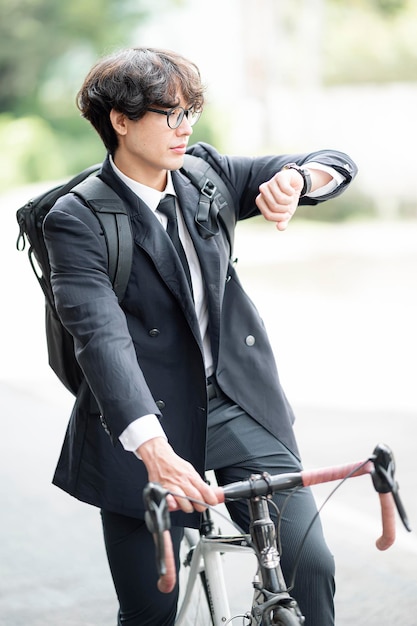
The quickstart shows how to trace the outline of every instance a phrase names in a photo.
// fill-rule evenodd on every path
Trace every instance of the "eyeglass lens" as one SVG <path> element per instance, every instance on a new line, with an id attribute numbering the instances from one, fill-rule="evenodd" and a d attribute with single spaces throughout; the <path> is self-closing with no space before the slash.
<path id="1" fill-rule="evenodd" d="M 181 123 L 185 114 L 189 123 L 192 126 L 197 122 L 200 116 L 200 112 L 197 112 L 192 109 L 184 110 L 181 106 L 172 110 L 168 116 L 168 125 L 172 128 L 177 128 Z"/>

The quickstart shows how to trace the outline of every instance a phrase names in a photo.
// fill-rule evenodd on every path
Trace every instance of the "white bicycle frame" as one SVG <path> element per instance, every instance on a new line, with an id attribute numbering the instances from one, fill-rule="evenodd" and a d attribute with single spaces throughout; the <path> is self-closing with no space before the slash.
<path id="1" fill-rule="evenodd" d="M 226 626 L 232 618 L 229 604 L 224 575 L 222 559 L 222 554 L 228 552 L 253 553 L 253 549 L 246 544 L 250 541 L 248 535 L 218 535 L 208 536 L 200 535 L 198 530 L 185 528 L 185 539 L 192 553 L 186 587 L 176 620 L 176 626 L 190 626 L 189 615 L 194 587 L 198 581 L 200 572 L 205 571 L 209 605 L 214 626 Z"/>

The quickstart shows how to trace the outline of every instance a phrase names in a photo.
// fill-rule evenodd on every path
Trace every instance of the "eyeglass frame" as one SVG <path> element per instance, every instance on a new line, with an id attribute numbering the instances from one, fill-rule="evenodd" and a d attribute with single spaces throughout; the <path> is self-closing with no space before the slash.
<path id="1" fill-rule="evenodd" d="M 195 111 L 193 107 L 188 108 L 190 109 L 185 109 L 181 106 L 175 106 L 166 111 L 164 110 L 148 107 L 146 110 L 150 112 L 166 115 L 167 119 L 167 124 L 170 129 L 174 129 L 178 128 L 181 124 L 185 116 L 189 122 L 188 117 L 192 110 L 195 116 L 196 114 L 196 119 L 189 125 L 194 126 L 198 122 L 201 115 L 202 111 Z M 179 120 L 175 126 L 171 126 L 169 122 L 169 118 L 172 113 L 178 109 L 182 112 L 179 115 Z"/>

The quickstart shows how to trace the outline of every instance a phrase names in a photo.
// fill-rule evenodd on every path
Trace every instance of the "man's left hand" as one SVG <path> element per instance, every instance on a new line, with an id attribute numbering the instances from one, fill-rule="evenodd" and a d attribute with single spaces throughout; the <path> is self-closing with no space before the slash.
<path id="1" fill-rule="evenodd" d="M 281 170 L 269 180 L 260 185 L 259 190 L 260 192 L 256 199 L 256 203 L 258 208 L 266 220 L 275 222 L 278 230 L 282 231 L 286 229 L 289 222 L 297 208 L 301 191 L 304 183 L 303 178 L 300 173 L 293 169 Z"/>

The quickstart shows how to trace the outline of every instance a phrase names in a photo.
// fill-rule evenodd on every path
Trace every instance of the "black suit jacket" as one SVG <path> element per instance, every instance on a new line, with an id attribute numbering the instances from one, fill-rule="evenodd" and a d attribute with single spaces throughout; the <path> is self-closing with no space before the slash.
<path id="1" fill-rule="evenodd" d="M 73 410 L 54 478 L 54 483 L 79 499 L 109 510 L 133 516 L 143 516 L 142 490 L 147 478 L 143 463 L 122 448 L 118 438 L 130 422 L 145 414 L 157 414 L 170 442 L 178 454 L 191 462 L 200 473 L 204 473 L 207 417 L 206 382 L 201 339 L 193 304 L 184 274 L 166 233 L 153 213 L 115 174 L 106 159 L 100 175 L 123 198 L 130 213 L 134 243 L 133 266 L 124 301 L 120 307 L 107 275 L 107 253 L 103 235 L 95 215 L 71 194 L 61 198 L 46 218 L 44 229 L 52 270 L 52 282 L 58 311 L 64 324 L 73 335 L 77 357 L 85 376 Z M 225 393 L 298 455 L 292 428 L 293 413 L 280 384 L 273 354 L 263 323 L 254 305 L 245 293 L 229 260 L 229 244 L 224 230 L 209 239 L 202 237 L 195 221 L 199 192 L 181 172 L 173 172 L 173 180 L 185 221 L 199 258 L 208 299 L 210 335 L 218 383 Z M 313 154 L 253 158 L 221 156 L 207 144 L 195 144 L 189 151 L 208 160 L 224 179 L 235 201 L 235 221 L 259 214 L 254 201 L 260 184 L 272 176 L 287 162 L 318 161 L 338 169 L 345 177 L 345 183 L 333 196 L 341 192 L 356 173 L 356 166 L 346 154 L 333 151 L 321 151 Z M 315 204 L 315 200 L 303 199 L 304 203 Z"/>

